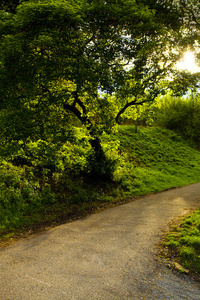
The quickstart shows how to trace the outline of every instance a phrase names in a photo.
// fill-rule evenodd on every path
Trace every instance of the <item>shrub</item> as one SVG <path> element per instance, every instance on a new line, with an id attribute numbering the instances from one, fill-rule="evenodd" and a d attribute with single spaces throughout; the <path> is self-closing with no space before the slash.
<path id="1" fill-rule="evenodd" d="M 69 202 L 72 204 L 80 204 L 86 202 L 88 202 L 89 198 L 87 192 L 85 190 L 81 189 L 80 189 L 76 194 L 72 196 Z"/>
<path id="2" fill-rule="evenodd" d="M 47 204 L 51 204 L 55 202 L 55 194 L 51 191 L 51 187 L 47 184 L 45 184 L 41 187 L 38 181 L 33 178 L 29 178 L 24 168 L 14 166 L 10 163 L 3 162 L 0 166 L 0 229 L 8 228 L 13 227 L 18 227 L 23 223 L 23 219 L 25 215 L 36 213 L 38 211 L 42 211 Z"/>
<path id="3" fill-rule="evenodd" d="M 167 95 L 157 100 L 158 104 L 157 108 L 154 108 L 156 113 L 156 123 L 160 125 L 165 126 L 166 128 L 180 132 L 185 137 L 194 141 L 199 145 L 200 141 L 200 93 L 190 95 L 186 98 L 174 97 Z"/>
<path id="4" fill-rule="evenodd" d="M 111 158 L 106 158 L 106 157 L 99 160 L 97 160 L 94 154 L 90 154 L 87 158 L 87 172 L 90 177 L 97 180 L 99 179 L 102 180 L 111 180 L 113 179 L 113 175 L 116 165 L 116 160 L 115 160 Z"/>

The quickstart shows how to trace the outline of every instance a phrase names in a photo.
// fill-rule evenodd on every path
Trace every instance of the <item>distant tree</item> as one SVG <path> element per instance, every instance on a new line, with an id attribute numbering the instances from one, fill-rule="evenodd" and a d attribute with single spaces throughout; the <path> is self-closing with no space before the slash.
<path id="1" fill-rule="evenodd" d="M 176 131 L 180 133 L 187 138 L 194 141 L 199 148 L 200 144 L 200 94 L 198 91 L 194 91 L 188 94 L 187 98 L 179 97 L 174 97 L 172 93 L 164 96 L 157 99 L 157 107 L 153 109 L 156 111 L 156 115 L 155 122 L 160 125 L 172 130 Z"/>

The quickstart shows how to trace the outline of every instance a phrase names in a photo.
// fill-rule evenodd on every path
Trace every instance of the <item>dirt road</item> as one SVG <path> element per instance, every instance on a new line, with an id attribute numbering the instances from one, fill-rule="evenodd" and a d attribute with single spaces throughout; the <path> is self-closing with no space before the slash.
<path id="1" fill-rule="evenodd" d="M 174 273 L 156 258 L 157 249 L 156 245 L 159 241 L 163 232 L 167 229 L 168 222 L 179 216 L 186 214 L 191 210 L 200 207 L 200 183 L 186 187 L 144 197 L 124 205 L 109 209 L 102 212 L 74 222 L 63 225 L 19 242 L 9 247 L 0 250 L 0 300 L 44 300 L 48 299 L 93 300 L 100 299 L 111 300 L 134 299 L 171 300 L 188 299 L 200 300 L 200 287 L 187 276 Z"/>

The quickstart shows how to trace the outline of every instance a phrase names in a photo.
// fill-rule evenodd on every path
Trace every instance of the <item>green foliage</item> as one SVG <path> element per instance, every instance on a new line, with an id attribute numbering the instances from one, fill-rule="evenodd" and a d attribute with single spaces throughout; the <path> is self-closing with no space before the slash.
<path id="1" fill-rule="evenodd" d="M 167 234 L 166 238 L 165 236 L 164 246 L 174 248 L 178 246 L 178 242 L 176 240 L 176 235 L 172 233 L 172 234 L 170 233 L 168 234 Z"/>
<path id="2" fill-rule="evenodd" d="M 21 1 L 19 0 L 12 0 L 6 1 L 8 0 L 2 0 L 0 4 L 0 9 L 5 10 L 7 12 L 15 12 L 17 7 Z M 22 1 L 26 1 L 28 0 L 24 0 Z"/>
<path id="3" fill-rule="evenodd" d="M 1 6 L 0 63 L 0 79 L 1 83 L 0 92 L 0 123 L 1 127 L 0 140 L 0 152 L 2 156 L 7 154 L 27 159 L 29 164 L 40 169 L 43 175 L 60 169 L 71 170 L 78 174 L 80 170 L 84 172 L 88 169 L 88 173 L 96 178 L 112 178 L 115 164 L 103 151 L 102 138 L 103 134 L 112 132 L 118 118 L 128 109 L 135 105 L 137 112 L 131 110 L 132 117 L 146 124 L 151 122 L 150 110 L 141 108 L 137 105 L 152 101 L 160 91 L 159 83 L 171 69 L 166 67 L 166 60 L 173 64 L 179 56 L 175 51 L 169 51 L 181 45 L 177 34 L 183 25 L 178 6 L 168 5 L 145 1 L 89 1 L 85 0 L 75 1 L 59 1 L 34 0 L 18 2 L 14 0 L 8 3 L 3 2 Z M 89 154 L 86 148 L 78 145 L 74 142 L 73 135 L 74 128 L 81 125 L 87 130 L 88 142 L 92 148 Z"/>
<path id="4" fill-rule="evenodd" d="M 0 229 L 8 228 L 13 227 L 19 227 L 24 222 L 23 218 L 24 216 L 40 209 L 41 204 L 44 199 L 43 199 L 41 191 L 39 187 L 39 183 L 28 179 L 26 176 L 25 170 L 22 168 L 16 167 L 9 163 L 3 162 L 0 167 L 0 182 L 1 180 L 0 189 Z"/>
<path id="5" fill-rule="evenodd" d="M 180 224 L 178 230 L 174 231 L 174 229 L 169 233 L 167 235 L 165 239 L 164 245 L 169 247 L 169 248 L 173 247 L 176 252 L 177 257 L 180 261 L 184 267 L 189 268 L 192 272 L 196 272 L 200 273 L 200 226 L 199 228 L 200 220 L 200 209 L 188 216 L 186 216 Z"/>
<path id="6" fill-rule="evenodd" d="M 1 139 L 5 146 L 9 144 L 8 135 L 11 141 L 30 140 L 36 143 L 39 139 L 46 140 L 48 136 L 64 143 L 66 127 L 74 128 L 74 117 L 86 127 L 91 138 L 100 138 L 104 132 L 110 132 L 116 122 L 116 115 L 123 109 L 135 104 L 135 100 L 127 105 L 127 100 L 129 96 L 140 102 L 152 100 L 157 92 L 155 88 L 160 80 L 169 71 L 162 67 L 166 59 L 173 61 L 179 56 L 171 55 L 170 46 L 177 44 L 177 30 L 183 25 L 177 12 L 179 8 L 173 5 L 168 6 L 156 3 L 143 1 L 136 2 L 127 0 L 110 2 L 81 0 L 77 1 L 43 1 L 34 0 L 18 2 L 13 0 L 9 5 L 3 1 L 1 14 L 2 18 L 0 40 L 0 81 L 2 82 L 0 90 L 0 107 L 3 111 L 0 116 L 1 128 Z M 110 95 L 119 91 L 127 96 L 119 99 Z M 123 66 L 130 61 L 130 69 Z M 94 146 L 92 151 L 97 151 Z M 99 91 L 103 92 L 99 96 Z M 169 40 L 166 36 L 170 36 Z"/>
<path id="7" fill-rule="evenodd" d="M 88 166 L 88 175 L 94 179 L 102 179 L 108 181 L 106 180 L 111 180 L 113 177 L 113 173 L 115 169 L 116 163 L 117 162 L 112 159 L 108 159 L 108 157 L 105 161 L 105 159 L 97 161 L 94 155 L 93 154 L 87 158 Z"/>
<path id="8" fill-rule="evenodd" d="M 5 158 L 7 162 L 1 164 L 0 204 L 1 228 L 18 227 L 33 221 L 49 207 L 87 203 L 96 198 L 109 202 L 112 196 L 139 195 L 196 181 L 199 176 L 199 155 L 183 144 L 179 136 L 171 132 L 159 129 L 141 129 L 136 136 L 132 127 L 120 128 L 119 133 L 114 132 L 116 121 L 121 116 L 136 119 L 143 124 L 151 123 L 154 111 L 147 104 L 140 108 L 138 105 L 151 102 L 160 91 L 160 81 L 173 70 L 168 66 L 174 64 L 179 57 L 178 52 L 186 46 L 180 42 L 179 31 L 184 24 L 183 8 L 166 1 L 166 5 L 153 1 L 106 1 L 100 0 L 60 1 L 35 0 L 25 1 L 10 0 L 1 2 L 0 42 L 0 157 Z M 99 191 L 93 187 L 94 181 L 102 184 L 102 180 L 109 181 L 109 187 L 117 181 L 118 189 L 117 193 Z M 195 116 L 192 109 L 192 128 L 198 125 L 199 115 Z M 187 134 L 197 139 L 200 132 L 188 130 Z M 93 181 L 91 185 L 85 184 L 87 180 Z M 94 191 L 89 193 L 92 185 Z"/>
<path id="9" fill-rule="evenodd" d="M 188 260 L 190 260 L 194 258 L 195 254 L 195 252 L 193 248 L 191 247 L 183 247 L 180 252 L 180 255 L 184 258 Z"/>
<path id="10" fill-rule="evenodd" d="M 134 124 L 142 126 L 149 126 L 153 125 L 154 121 L 154 115 L 155 113 L 153 109 L 154 103 L 150 102 L 142 103 L 144 104 L 131 106 L 128 108 L 127 108 L 125 112 L 121 115 L 120 114 L 119 123 L 122 124 Z"/>
<path id="11" fill-rule="evenodd" d="M 156 123 L 170 129 L 180 133 L 187 138 L 195 141 L 199 146 L 200 140 L 200 97 L 199 93 L 191 93 L 186 99 L 182 98 L 177 98 L 169 95 L 162 97 L 158 100 L 158 104 L 159 108 L 155 109 L 156 113 Z"/>
<path id="12" fill-rule="evenodd" d="M 72 204 L 80 204 L 84 202 L 88 202 L 89 200 L 89 199 L 88 195 L 86 191 L 82 189 L 80 189 L 70 198 L 69 203 Z"/>
<path id="13" fill-rule="evenodd" d="M 97 203 L 108 203 L 120 198 L 146 194 L 199 181 L 200 171 L 199 172 L 200 154 L 178 135 L 171 131 L 161 128 L 139 128 L 137 135 L 133 126 L 119 126 L 118 131 L 110 135 L 104 134 L 102 138 L 103 150 L 107 159 L 97 163 L 91 148 L 87 131 L 82 128 L 76 128 L 67 143 L 52 143 L 52 139 L 46 140 L 28 141 L 27 144 L 19 142 L 20 149 L 10 158 L 10 162 L 2 161 L 0 169 L 0 201 L 1 209 L 0 226 L 1 230 L 29 224 L 50 216 L 46 212 L 50 210 L 53 219 L 55 209 L 62 213 L 62 209 L 71 210 L 79 208 L 83 211 Z M 184 224 L 185 228 L 190 227 L 193 221 L 187 219 Z M 195 227 L 200 228 L 199 219 Z"/>

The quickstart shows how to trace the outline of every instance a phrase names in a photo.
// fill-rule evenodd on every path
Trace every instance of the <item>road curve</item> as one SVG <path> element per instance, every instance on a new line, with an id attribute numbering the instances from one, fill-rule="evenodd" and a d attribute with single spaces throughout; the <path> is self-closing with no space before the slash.
<path id="1" fill-rule="evenodd" d="M 13 245 L 0 250 L 0 300 L 44 300 L 48 299 L 91 300 L 101 299 L 110 300 L 134 299 L 171 300 L 188 299 L 200 300 L 200 287 L 186 275 L 180 275 L 173 272 L 156 259 L 156 245 L 159 241 L 163 232 L 168 229 L 167 224 L 176 217 L 186 214 L 192 209 L 200 208 L 200 183 L 185 187 L 147 196 L 123 205 L 106 210 L 83 219 L 59 226 L 19 242 Z"/>

